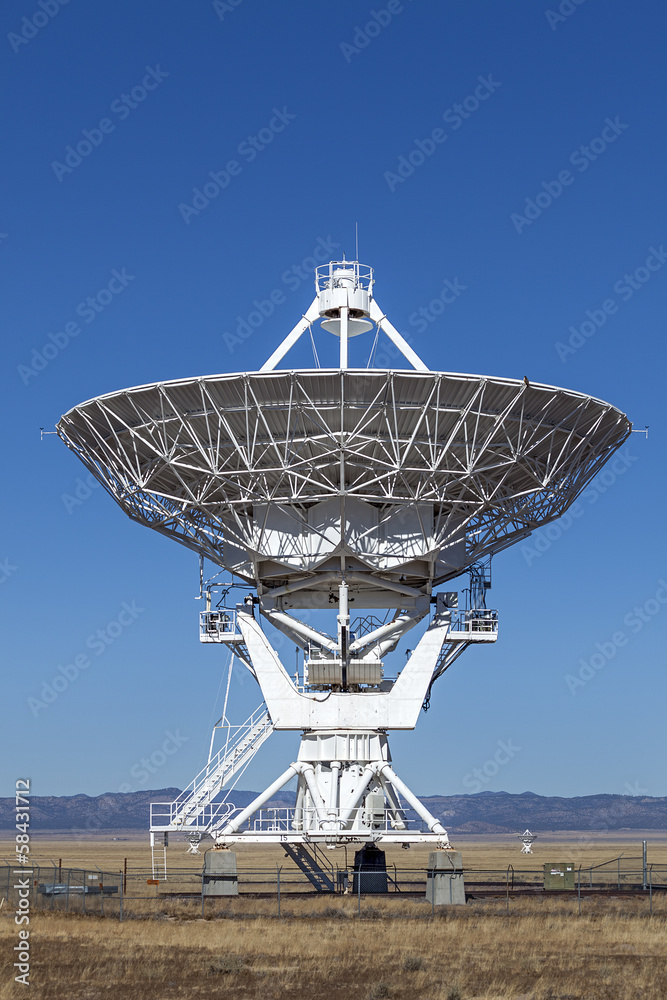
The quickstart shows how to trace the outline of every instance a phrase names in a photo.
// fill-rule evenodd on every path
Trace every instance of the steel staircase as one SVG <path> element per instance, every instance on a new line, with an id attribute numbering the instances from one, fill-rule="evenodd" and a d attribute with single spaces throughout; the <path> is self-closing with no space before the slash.
<path id="1" fill-rule="evenodd" d="M 334 892 L 334 867 L 326 858 L 316 845 L 308 846 L 283 843 L 286 854 L 290 856 L 318 892 Z"/>
<path id="2" fill-rule="evenodd" d="M 171 805 L 170 826 L 180 828 L 208 829 L 217 817 L 217 809 L 210 809 L 213 799 L 252 758 L 275 728 L 263 703 L 240 727 L 231 727 L 236 730 L 233 740 L 229 738 L 217 754 L 211 758 L 202 770 Z"/>

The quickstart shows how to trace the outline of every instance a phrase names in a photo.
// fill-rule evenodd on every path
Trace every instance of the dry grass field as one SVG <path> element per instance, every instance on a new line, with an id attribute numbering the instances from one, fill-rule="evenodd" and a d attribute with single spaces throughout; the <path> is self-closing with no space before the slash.
<path id="1" fill-rule="evenodd" d="M 576 916 L 576 901 L 514 901 L 509 918 L 496 900 L 450 910 L 437 910 L 433 920 L 428 905 L 387 899 L 374 902 L 359 921 L 354 899 L 291 901 L 284 917 L 260 917 L 250 920 L 217 917 L 201 920 L 196 906 L 175 905 L 172 916 L 162 912 L 159 919 L 128 919 L 121 924 L 112 919 L 43 913 L 33 920 L 30 996 L 43 1000 L 110 998 L 126 1000 L 166 1000 L 203 997 L 270 998 L 298 997 L 331 1000 L 376 1000 L 383 997 L 419 1000 L 464 1000 L 500 998 L 639 1000 L 663 1000 L 667 993 L 667 911 L 663 901 L 656 901 L 653 918 L 648 917 L 645 901 L 587 900 L 585 915 Z M 0 1000 L 23 996 L 25 988 L 12 982 L 11 949 L 15 938 L 13 921 L 0 920 L 1 983 Z M 295 919 L 297 909 L 310 920 Z"/>
<path id="2" fill-rule="evenodd" d="M 128 899 L 125 919 L 37 911 L 31 919 L 31 984 L 28 992 L 13 981 L 13 951 L 17 929 L 6 903 L 0 910 L 0 1000 L 27 995 L 37 1000 L 175 1000 L 179 998 L 321 998 L 325 1000 L 464 1000 L 502 998 L 518 1000 L 664 1000 L 667 996 L 667 897 L 655 896 L 651 918 L 646 899 L 585 898 L 579 917 L 577 896 L 512 899 L 508 917 L 504 898 L 471 901 L 464 907 L 432 909 L 424 900 L 366 896 L 360 919 L 355 898 L 311 896 L 285 897 L 279 919 L 275 899 L 214 900 L 203 920 L 198 901 L 159 900 L 147 910 Z M 540 838 L 532 858 L 522 858 L 515 838 L 456 838 L 467 867 L 500 869 L 527 862 L 533 869 L 558 858 L 589 866 L 619 855 L 638 855 L 642 835 L 592 840 L 560 835 Z M 35 835 L 32 845 L 36 856 L 69 865 L 92 864 L 118 871 L 128 857 L 128 867 L 149 867 L 150 859 L 144 838 L 111 841 L 99 836 L 84 842 Z M 287 863 L 280 852 L 267 849 L 261 858 L 239 850 L 239 868 Z M 174 867 L 201 867 L 201 858 L 186 856 L 182 842 L 169 848 Z M 649 834 L 649 861 L 667 862 L 667 843 Z M 426 858 L 413 851 L 399 851 L 395 863 L 417 868 Z"/>
<path id="3" fill-rule="evenodd" d="M 622 856 L 638 858 L 641 854 L 641 840 L 648 839 L 650 862 L 667 865 L 667 832 L 641 831 L 592 835 L 575 831 L 540 834 L 534 845 L 534 855 L 522 856 L 516 835 L 458 836 L 453 838 L 456 848 L 462 851 L 465 868 L 506 870 L 510 864 L 515 868 L 540 868 L 544 862 L 571 861 L 585 868 Z M 41 864 L 57 864 L 62 860 L 63 867 L 85 867 L 95 864 L 104 870 L 122 871 L 126 857 L 129 868 L 146 870 L 152 865 L 147 833 L 132 832 L 113 835 L 96 834 L 71 836 L 45 833 L 33 833 L 31 840 L 31 860 Z M 257 847 L 245 845 L 237 848 L 239 868 L 274 868 L 277 863 L 288 869 L 291 864 L 279 846 Z M 387 862 L 401 868 L 425 868 L 428 861 L 428 848 L 412 847 L 409 851 L 396 848 L 387 850 Z M 187 843 L 173 836 L 167 853 L 169 866 L 175 869 L 201 870 L 202 856 L 186 854 Z M 4 831 L 0 837 L 0 865 L 14 847 L 10 831 Z M 346 865 L 344 850 L 331 851 L 331 861 L 341 867 Z M 352 863 L 352 852 L 348 850 L 348 863 Z M 203 846 L 211 846 L 208 840 Z"/>

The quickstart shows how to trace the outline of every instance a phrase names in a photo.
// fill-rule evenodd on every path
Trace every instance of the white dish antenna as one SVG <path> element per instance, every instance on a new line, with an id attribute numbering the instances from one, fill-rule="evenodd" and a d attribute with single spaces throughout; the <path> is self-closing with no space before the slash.
<path id="1" fill-rule="evenodd" d="M 537 838 L 537 836 L 531 833 L 530 829 L 526 829 L 523 834 L 518 836 L 522 844 L 521 851 L 522 854 L 533 854 L 532 845 Z"/>
<path id="2" fill-rule="evenodd" d="M 267 706 L 248 721 L 233 751 L 217 753 L 183 796 L 154 816 L 152 831 L 209 832 L 223 845 L 242 840 L 340 844 L 354 841 L 448 843 L 446 831 L 397 776 L 390 764 L 387 729 L 412 729 L 435 681 L 468 645 L 497 639 L 497 613 L 485 607 L 488 580 L 479 563 L 563 513 L 632 431 L 622 412 L 588 395 L 527 381 L 430 371 L 385 315 L 375 299 L 373 270 L 357 261 L 334 261 L 316 269 L 313 303 L 259 371 L 160 382 L 106 394 L 74 407 L 59 422 L 58 433 L 131 518 L 187 545 L 256 591 L 235 607 L 212 608 L 210 587 L 201 622 L 201 640 L 228 645 L 258 680 Z M 215 798 L 275 727 L 303 732 L 298 760 L 246 809 L 230 817 Z M 292 347 L 318 319 L 325 331 L 339 338 L 339 367 L 332 369 L 277 369 Z M 387 335 L 411 367 L 407 369 L 349 368 L 348 342 L 374 327 Z M 302 673 L 291 676 L 261 628 L 256 610 L 304 651 Z M 399 676 L 388 676 L 382 660 L 405 633 L 430 615 L 429 625 Z M 263 819 L 263 805 L 294 776 L 298 778 L 296 807 Z M 333 635 L 321 631 L 292 612 L 329 608 L 337 615 Z M 457 591 L 436 589 L 466 571 L 472 575 L 468 603 L 459 609 Z M 422 830 L 411 829 L 399 797 L 421 818 Z M 385 609 L 384 618 L 352 617 L 363 609 Z"/>

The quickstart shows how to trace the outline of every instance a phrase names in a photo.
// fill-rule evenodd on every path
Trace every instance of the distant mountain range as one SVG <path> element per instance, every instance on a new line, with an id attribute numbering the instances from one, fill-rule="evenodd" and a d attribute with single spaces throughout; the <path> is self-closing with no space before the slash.
<path id="1" fill-rule="evenodd" d="M 586 831 L 629 830 L 667 830 L 667 797 L 656 797 L 604 794 L 566 798 L 541 796 L 531 792 L 516 794 L 487 791 L 468 795 L 423 797 L 423 801 L 434 815 L 438 816 L 449 831 L 456 833 L 504 833 L 521 832 L 528 827 L 534 832 L 568 830 Z"/>
<path id="2" fill-rule="evenodd" d="M 422 801 L 451 833 L 517 833 L 528 827 L 534 832 L 568 830 L 610 831 L 615 830 L 667 830 L 667 797 L 608 795 L 594 795 L 569 798 L 541 796 L 531 792 L 516 794 L 487 791 L 468 795 L 422 797 Z M 174 788 L 125 793 L 106 793 L 97 797 L 84 796 L 31 796 L 31 829 L 78 833 L 125 830 L 148 830 L 150 802 L 167 802 L 176 798 L 181 790 Z M 0 798 L 0 829 L 7 830 L 14 828 L 14 798 Z M 294 801 L 294 793 L 284 792 L 276 795 L 264 808 L 291 806 Z M 238 808 L 250 803 L 257 793 L 250 791 L 234 791 L 230 797 Z"/>
<path id="3" fill-rule="evenodd" d="M 151 802 L 172 802 L 181 792 L 177 787 L 126 793 L 107 793 L 94 797 L 82 794 L 71 796 L 30 796 L 30 829 L 34 831 L 43 830 L 81 833 L 102 831 L 131 830 L 148 830 Z M 0 798 L 0 831 L 14 827 L 15 798 Z M 278 793 L 264 808 L 294 805 L 294 793 Z M 232 800 L 237 807 L 247 806 L 258 793 L 238 790 L 233 793 Z"/>

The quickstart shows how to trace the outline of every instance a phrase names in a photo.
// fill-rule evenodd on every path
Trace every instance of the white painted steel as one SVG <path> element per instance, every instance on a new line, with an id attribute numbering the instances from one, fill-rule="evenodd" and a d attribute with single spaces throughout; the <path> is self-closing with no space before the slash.
<path id="1" fill-rule="evenodd" d="M 454 577 L 481 558 L 503 548 L 564 513 L 631 430 L 626 417 L 608 405 L 579 393 L 518 381 L 441 373 L 352 369 L 224 375 L 137 388 L 100 397 L 74 408 L 59 421 L 59 433 L 130 517 L 196 550 L 257 588 L 260 598 L 270 602 L 276 589 L 275 611 L 314 606 L 341 577 L 341 557 L 355 566 L 346 578 L 357 607 L 392 607 L 398 591 L 413 598 Z"/>
<path id="2" fill-rule="evenodd" d="M 391 814 L 391 826 L 398 830 L 403 830 L 407 829 L 404 815 L 404 811 L 402 807 L 396 790 L 380 768 L 379 775 L 380 781 L 388 803 Z"/>
<path id="3" fill-rule="evenodd" d="M 339 311 L 340 315 L 340 329 L 339 333 L 340 341 L 340 369 L 348 369 L 348 317 L 349 311 L 347 306 L 342 306 Z"/>
<path id="4" fill-rule="evenodd" d="M 234 834 L 216 834 L 215 843 L 221 846 L 232 847 L 240 843 L 257 845 L 280 844 L 320 844 L 327 847 L 341 847 L 366 843 L 374 843 L 383 849 L 388 846 L 427 845 L 444 849 L 451 849 L 451 845 L 446 837 L 437 833 L 415 832 L 410 830 L 400 831 L 389 830 L 381 831 L 366 830 L 348 834 L 333 834 L 329 831 L 301 833 L 286 826 L 284 832 L 273 830 L 264 831 L 251 827 L 245 832 Z"/>
<path id="5" fill-rule="evenodd" d="M 261 368 L 260 371 L 264 372 L 273 371 L 277 365 L 291 348 L 318 317 L 319 316 L 317 297 L 311 304 L 305 314 Z"/>
<path id="6" fill-rule="evenodd" d="M 231 835 L 236 833 L 251 816 L 266 802 L 286 785 L 297 773 L 297 765 L 293 764 L 263 792 L 259 795 L 243 810 L 224 826 L 220 834 L 220 842 L 223 842 L 222 837 Z"/>
<path id="7" fill-rule="evenodd" d="M 357 784 L 349 796 L 345 804 L 340 811 L 340 823 L 342 827 L 349 823 L 363 796 L 376 773 L 375 767 L 371 764 L 367 764 L 364 768 Z"/>
<path id="8" fill-rule="evenodd" d="M 282 612 L 278 612 L 267 609 L 263 609 L 263 613 L 266 618 L 278 628 L 285 627 L 290 631 L 298 633 L 305 639 L 313 641 L 327 649 L 333 651 L 338 648 L 336 641 L 317 630 L 308 626 L 299 620 Z"/>
<path id="9" fill-rule="evenodd" d="M 428 368 L 393 325 L 387 318 L 378 305 L 376 301 L 372 301 L 370 311 L 370 316 L 387 335 L 412 366 L 418 371 L 428 371 Z"/>
<path id="10" fill-rule="evenodd" d="M 361 335 L 367 332 L 373 328 L 373 323 L 367 320 L 352 318 L 348 318 L 348 338 L 350 339 Z M 337 337 L 341 337 L 342 319 L 326 319 L 321 321 L 321 327 L 324 331 Z M 347 367 L 342 364 L 341 367 Z"/>
<path id="11" fill-rule="evenodd" d="M 241 726 L 234 727 L 234 736 L 228 739 L 218 753 L 212 756 L 199 773 L 174 801 L 167 803 L 151 803 L 151 830 L 159 832 L 193 830 L 205 833 L 228 814 L 231 808 L 227 801 L 213 802 L 219 794 L 239 774 L 244 771 L 263 744 L 273 731 L 273 724 L 265 706 L 261 705 Z"/>
<path id="12" fill-rule="evenodd" d="M 406 612 L 398 615 L 394 620 L 380 627 L 353 641 L 349 648 L 351 653 L 363 649 L 367 653 L 383 639 L 392 636 L 392 645 L 400 636 L 413 627 L 428 614 L 430 607 L 428 599 L 422 601 L 415 614 L 410 615 Z"/>
<path id="13" fill-rule="evenodd" d="M 440 836 L 448 843 L 448 837 L 446 831 L 442 825 L 426 808 L 416 796 L 395 773 L 389 764 L 384 764 L 381 768 L 381 772 L 385 778 L 389 780 L 394 787 L 425 822 L 431 832 Z"/>
<path id="14" fill-rule="evenodd" d="M 420 640 L 402 672 L 388 692 L 369 691 L 354 695 L 334 691 L 324 696 L 299 691 L 255 619 L 248 613 L 239 611 L 238 622 L 248 648 L 264 698 L 274 726 L 278 730 L 324 730 L 411 729 L 415 726 L 443 644 L 448 634 L 448 620 L 435 619 Z"/>
<path id="15" fill-rule="evenodd" d="M 299 760 L 237 816 L 213 799 L 237 765 L 226 756 L 213 761 L 176 803 L 166 804 L 152 828 L 212 831 L 218 842 L 348 843 L 357 842 L 448 844 L 447 833 L 391 768 L 386 729 L 412 729 L 435 681 L 470 644 L 497 640 L 497 613 L 482 608 L 463 613 L 437 605 L 436 614 L 395 682 L 383 676 L 381 657 L 430 610 L 434 588 L 563 514 L 632 430 L 627 417 L 609 404 L 580 393 L 521 380 L 430 371 L 376 304 L 372 269 L 357 262 L 333 261 L 316 269 L 314 301 L 259 371 L 179 380 L 112 392 L 76 406 L 61 418 L 57 432 L 131 518 L 181 542 L 257 590 L 260 612 L 307 652 L 318 691 L 296 685 L 254 617 L 252 598 L 231 614 L 206 611 L 201 617 L 201 641 L 226 643 L 246 663 L 262 689 L 268 713 L 242 750 L 245 760 L 273 728 L 303 731 Z M 339 369 L 277 370 L 277 366 L 318 317 L 341 339 Z M 349 369 L 349 340 L 373 323 L 385 333 L 414 370 Z M 359 609 L 395 609 L 393 620 L 350 642 L 350 604 Z M 335 639 L 300 621 L 289 610 L 332 606 L 338 617 Z M 296 775 L 296 806 L 280 820 L 262 818 L 261 807 Z M 407 830 L 399 793 L 427 826 L 429 833 Z"/>

